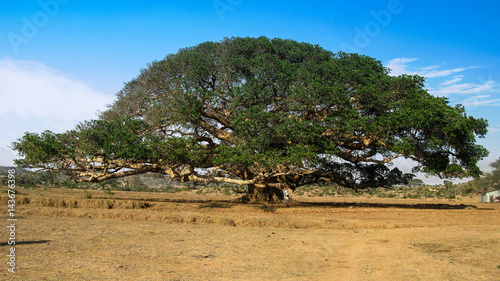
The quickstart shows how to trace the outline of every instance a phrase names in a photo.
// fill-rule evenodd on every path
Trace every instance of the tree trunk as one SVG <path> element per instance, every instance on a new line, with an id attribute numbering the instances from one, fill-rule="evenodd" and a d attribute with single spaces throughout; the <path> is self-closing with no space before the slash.
<path id="1" fill-rule="evenodd" d="M 260 203 L 264 202 L 271 203 L 283 203 L 284 197 L 282 189 L 272 186 L 266 185 L 262 187 L 252 184 L 248 186 L 248 194 L 242 197 L 241 201 L 245 203 Z"/>

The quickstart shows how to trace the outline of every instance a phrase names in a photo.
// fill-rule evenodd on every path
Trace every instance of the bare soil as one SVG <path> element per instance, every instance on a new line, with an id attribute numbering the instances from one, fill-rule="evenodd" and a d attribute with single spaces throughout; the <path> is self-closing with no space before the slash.
<path id="1" fill-rule="evenodd" d="M 7 194 L 0 195 L 0 204 L 4 205 L 0 219 L 5 226 L 0 228 L 0 280 L 493 280 L 500 280 L 500 204 L 479 203 L 480 197 L 440 200 L 384 199 L 360 197 L 332 197 L 324 198 L 294 197 L 291 205 L 239 204 L 234 196 L 202 195 L 187 192 L 180 194 L 125 192 L 110 194 L 100 191 L 51 189 L 47 190 L 22 190 L 16 197 L 16 274 L 9 273 L 7 264 L 10 247 L 6 242 L 9 236 L 7 218 Z"/>

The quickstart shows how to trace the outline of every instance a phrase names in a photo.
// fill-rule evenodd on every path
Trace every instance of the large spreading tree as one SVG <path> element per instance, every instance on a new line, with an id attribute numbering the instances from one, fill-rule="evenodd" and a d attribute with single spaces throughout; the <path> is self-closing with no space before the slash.
<path id="1" fill-rule="evenodd" d="M 424 78 L 414 75 L 389 76 L 390 71 L 377 60 L 363 55 L 331 52 L 315 45 L 288 40 L 261 38 L 231 38 L 183 49 L 149 65 L 120 91 L 115 102 L 95 120 L 82 123 L 73 130 L 59 134 L 48 131 L 40 134 L 28 132 L 12 146 L 22 157 L 16 164 L 28 168 L 64 171 L 78 182 L 94 182 L 148 172 L 165 174 L 182 182 L 212 183 L 229 183 L 248 187 L 248 200 L 277 200 L 283 187 L 294 189 L 305 184 L 329 182 L 356 189 L 383 187 L 407 183 L 413 177 L 390 165 L 394 159 L 402 157 L 414 160 L 418 165 L 413 172 L 421 171 L 444 178 L 478 176 L 482 173 L 476 164 L 489 153 L 476 142 L 476 137 L 485 137 L 488 121 L 467 116 L 463 106 L 450 106 L 446 98 L 432 96 L 424 88 Z"/>

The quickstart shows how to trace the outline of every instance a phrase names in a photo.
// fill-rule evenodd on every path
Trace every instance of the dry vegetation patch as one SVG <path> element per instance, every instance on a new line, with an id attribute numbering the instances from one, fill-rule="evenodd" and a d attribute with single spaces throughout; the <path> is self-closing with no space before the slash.
<path id="1" fill-rule="evenodd" d="M 500 205 L 479 203 L 471 201 L 378 199 L 358 197 L 311 198 L 295 197 L 296 201 L 290 205 L 239 204 L 234 196 L 203 196 L 188 192 L 180 194 L 121 192 L 110 194 L 100 191 L 51 189 L 47 190 L 22 190 L 17 198 L 19 215 L 17 245 L 18 269 L 16 275 L 8 274 L 7 267 L 0 274 L 0 279 L 15 280 L 334 280 L 500 280 L 500 256 L 499 251 Z M 8 246 L 4 242 L 0 247 L 1 252 L 7 253 Z M 6 204 L 5 196 L 0 196 L 0 203 Z"/>

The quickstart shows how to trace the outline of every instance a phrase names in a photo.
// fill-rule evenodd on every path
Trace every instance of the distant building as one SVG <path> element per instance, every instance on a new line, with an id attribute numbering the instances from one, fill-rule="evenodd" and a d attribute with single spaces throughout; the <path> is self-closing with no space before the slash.
<path id="1" fill-rule="evenodd" d="M 497 197 L 500 197 L 500 190 L 495 191 L 489 192 L 482 194 L 481 198 L 481 202 L 491 203 L 498 202 L 498 201 L 499 200 L 495 201 Z"/>

